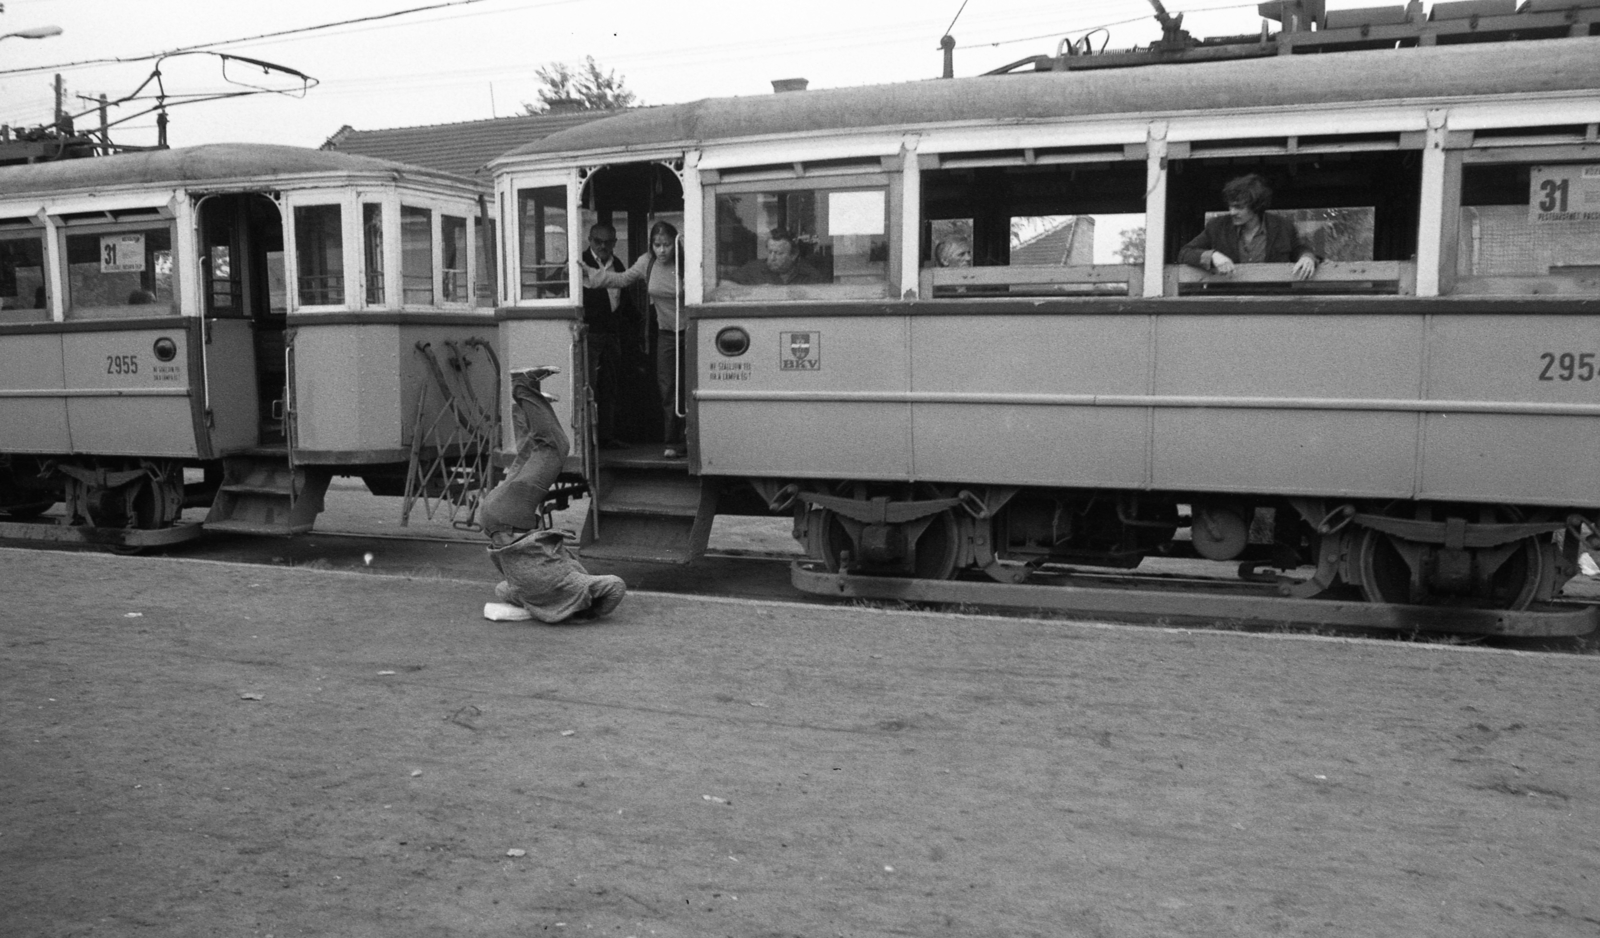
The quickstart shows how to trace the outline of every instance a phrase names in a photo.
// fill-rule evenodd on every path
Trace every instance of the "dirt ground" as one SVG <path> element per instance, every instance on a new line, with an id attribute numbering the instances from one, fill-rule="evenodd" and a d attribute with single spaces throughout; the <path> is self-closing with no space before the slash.
<path id="1" fill-rule="evenodd" d="M 483 621 L 484 584 L 166 559 L 0 550 L 0 933 L 9 936 L 914 936 L 1589 936 L 1600 932 L 1600 657 L 1519 653 L 1460 647 L 1166 630 L 632 594 L 611 620 L 561 628 Z"/>

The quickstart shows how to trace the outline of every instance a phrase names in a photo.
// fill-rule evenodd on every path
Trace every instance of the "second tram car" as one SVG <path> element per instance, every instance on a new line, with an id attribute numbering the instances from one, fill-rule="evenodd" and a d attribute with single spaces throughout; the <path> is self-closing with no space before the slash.
<path id="1" fill-rule="evenodd" d="M 604 220 L 641 252 L 652 219 L 681 220 L 685 395 L 690 434 L 688 466 L 648 451 L 600 452 L 582 402 L 572 411 L 594 500 L 585 538 L 589 555 L 691 557 L 717 511 L 794 513 L 796 534 L 829 570 L 938 579 L 978 570 L 1010 582 L 1045 564 L 1137 565 L 1144 556 L 1174 553 L 1316 571 L 1292 591 L 1307 597 L 1346 583 L 1374 602 L 1521 609 L 1552 597 L 1569 577 L 1600 510 L 1600 325 L 1600 42 L 1583 23 L 1566 39 L 1379 49 L 1140 68 L 1053 71 L 702 101 L 633 111 L 549 136 L 494 161 L 502 239 L 500 331 L 505 355 L 519 364 L 585 354 L 576 291 L 583 232 Z M 1221 186 L 1243 173 L 1259 173 L 1322 260 L 1312 280 L 1295 281 L 1287 264 L 1244 264 L 1227 278 L 1177 263 L 1179 250 L 1222 205 Z M 794 248 L 807 276 L 742 277 Z M 964 241 L 973 266 L 937 267 L 943 241 Z M 660 405 L 647 384 L 623 408 L 654 415 Z"/>
<path id="2" fill-rule="evenodd" d="M 0 524 L 17 525 L 65 502 L 62 524 L 33 526 L 25 533 L 137 548 L 181 540 L 200 531 L 180 518 L 184 506 L 207 508 L 206 527 L 255 533 L 291 533 L 310 529 L 332 475 L 361 476 L 377 493 L 434 493 L 486 480 L 498 431 L 499 381 L 490 273 L 492 227 L 472 184 L 453 176 L 388 161 L 288 147 L 244 144 L 203 146 L 0 168 Z"/>

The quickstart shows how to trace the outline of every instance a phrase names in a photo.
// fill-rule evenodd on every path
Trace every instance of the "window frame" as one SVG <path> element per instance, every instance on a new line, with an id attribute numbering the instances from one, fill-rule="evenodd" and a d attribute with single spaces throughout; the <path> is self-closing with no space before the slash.
<path id="1" fill-rule="evenodd" d="M 736 167 L 707 172 L 702 187 L 702 240 L 698 256 L 705 275 L 701 300 L 706 304 L 734 304 L 752 302 L 880 302 L 900 296 L 902 253 L 901 248 L 904 186 L 903 175 L 897 168 L 844 167 L 836 169 L 806 169 L 802 163 L 797 169 L 777 170 L 762 168 L 741 173 Z M 872 296 L 848 295 L 850 285 L 837 283 L 794 285 L 783 290 L 807 290 L 809 295 L 782 298 L 759 296 L 717 297 L 723 285 L 718 274 L 716 255 L 717 242 L 716 203 L 721 195 L 802 191 L 883 191 L 885 199 L 885 239 L 888 245 L 882 293 Z"/>
<path id="2" fill-rule="evenodd" d="M 183 299 L 183 278 L 188 273 L 181 256 L 180 225 L 170 213 L 163 212 L 112 221 L 96 221 L 58 218 L 55 227 L 55 263 L 59 264 L 61 296 L 52 301 L 60 307 L 62 321 L 179 317 L 186 314 Z M 171 303 L 163 307 L 158 304 L 141 305 L 89 306 L 79 308 L 73 298 L 71 286 L 71 264 L 67 241 L 73 237 L 166 229 L 173 266 L 171 277 Z"/>
<path id="3" fill-rule="evenodd" d="M 364 293 L 363 240 L 360 219 L 361 201 L 372 201 L 370 190 L 351 188 L 333 191 L 315 190 L 287 194 L 285 208 L 285 249 L 286 283 L 289 301 L 286 308 L 289 314 L 308 312 L 358 311 L 364 308 L 361 296 L 352 297 L 352 284 Z M 301 302 L 300 280 L 301 276 L 296 212 L 301 208 L 309 208 L 329 205 L 338 206 L 340 210 L 341 251 L 344 273 L 343 302 L 336 304 L 305 304 Z M 385 211 L 385 250 L 390 239 Z"/>
<path id="4" fill-rule="evenodd" d="M 1459 297 L 1539 297 L 1549 299 L 1570 299 L 1582 293 L 1548 289 L 1552 283 L 1572 283 L 1571 279 L 1554 275 L 1521 275 L 1463 276 L 1460 272 L 1459 249 L 1464 212 L 1465 168 L 1476 165 L 1530 165 L 1571 164 L 1600 165 L 1600 144 L 1584 141 L 1547 142 L 1504 136 L 1455 142 L 1446 152 L 1440 267 L 1440 295 Z M 1526 289 L 1475 289 L 1471 287 L 1496 281 L 1509 287 L 1525 283 Z"/>
<path id="5" fill-rule="evenodd" d="M 1184 284 L 1203 284 L 1220 278 L 1182 263 L 1166 253 L 1166 222 L 1171 202 L 1171 179 L 1182 161 L 1228 161 L 1254 157 L 1298 158 L 1332 154 L 1411 153 L 1427 154 L 1427 131 L 1398 128 L 1382 121 L 1372 121 L 1367 128 L 1321 134 L 1277 133 L 1241 138 L 1184 134 L 1185 128 L 1175 123 L 1164 154 L 1159 157 L 1162 163 L 1161 210 L 1164 216 L 1162 242 L 1154 244 L 1147 236 L 1146 263 L 1159 262 L 1164 285 L 1159 296 L 1236 300 L 1235 294 L 1219 292 L 1213 297 L 1182 292 Z M 1384 283 L 1377 295 L 1418 295 L 1419 259 L 1427 226 L 1428 174 L 1420 171 L 1416 225 L 1417 249 L 1410 260 L 1320 262 L 1317 277 L 1309 284 Z M 1341 288 L 1334 286 L 1320 290 L 1293 286 L 1290 263 L 1241 265 L 1229 279 L 1235 284 L 1273 285 L 1282 289 L 1265 295 L 1287 296 L 1340 295 Z M 1259 171 L 1251 165 L 1238 165 L 1237 174 Z M 1364 291 L 1352 295 L 1372 296 Z"/>
<path id="6" fill-rule="evenodd" d="M 52 276 L 52 265 L 55 255 L 52 250 L 50 230 L 37 218 L 0 221 L 0 240 L 10 241 L 32 239 L 39 244 L 41 256 L 41 276 L 45 290 L 46 301 L 44 308 L 20 307 L 0 309 L 0 322 L 46 322 L 54 320 L 57 303 L 55 280 Z"/>
<path id="7" fill-rule="evenodd" d="M 393 265 L 389 255 L 392 239 L 390 229 L 391 200 L 383 193 L 358 192 L 356 200 L 361 216 L 357 225 L 360 231 L 362 262 L 360 270 L 360 281 L 362 292 L 360 307 L 364 309 L 389 309 L 389 298 L 394 295 L 389 280 Z M 367 263 L 366 238 L 367 206 L 375 206 L 378 210 L 380 243 L 378 252 L 380 300 L 376 303 L 370 302 L 368 295 L 373 273 Z"/>
<path id="8" fill-rule="evenodd" d="M 400 250 L 400 291 L 397 305 L 403 309 L 430 309 L 440 306 L 441 254 L 439 223 L 442 213 L 431 204 L 417 204 L 417 201 L 400 197 L 397 217 L 399 226 L 396 232 Z M 412 303 L 407 295 L 406 247 L 405 236 L 408 210 L 413 213 L 420 212 L 426 213 L 428 242 L 428 273 L 427 278 L 429 294 L 428 301 L 424 303 Z"/>
<path id="9" fill-rule="evenodd" d="M 576 167 L 558 170 L 512 174 L 497 179 L 495 194 L 499 213 L 497 230 L 500 265 L 498 272 L 499 305 L 520 308 L 571 308 L 581 306 L 581 291 L 573 286 L 581 283 L 578 270 L 582 247 L 581 235 L 574 220 L 580 218 L 579 181 Z M 567 297 L 522 297 L 523 239 L 520 199 L 522 190 L 560 188 L 565 191 L 564 208 L 567 214 Z"/>
<path id="10" fill-rule="evenodd" d="M 1032 145 L 981 150 L 945 148 L 918 154 L 921 202 L 914 211 L 918 242 L 917 296 L 925 300 L 993 298 L 1031 299 L 1054 298 L 1125 300 L 1142 296 L 1146 264 L 1051 265 L 1048 269 L 1032 265 L 1006 265 L 952 269 L 936 267 L 931 256 L 936 245 L 927 243 L 928 258 L 924 259 L 923 238 L 933 222 L 951 219 L 935 218 L 925 213 L 929 174 L 944 171 L 1052 167 L 1060 169 L 1099 165 L 1126 164 L 1148 177 L 1149 160 L 1147 143 L 1122 140 L 1065 144 L 1060 141 L 1042 139 Z M 1151 201 L 1148 186 L 1140 208 L 1148 233 Z M 988 293 L 984 291 L 995 288 L 1022 287 L 1023 293 Z M 1072 272 L 1068 278 L 1051 278 L 1045 270 Z M 1069 291 L 1057 294 L 1048 289 L 1070 287 Z M 1017 271 L 1015 277 L 1007 277 L 1004 271 Z M 1125 284 L 1125 293 L 1113 288 Z M 1077 211 L 1078 216 L 1097 214 Z M 1146 262 L 1150 259 L 1148 238 Z"/>

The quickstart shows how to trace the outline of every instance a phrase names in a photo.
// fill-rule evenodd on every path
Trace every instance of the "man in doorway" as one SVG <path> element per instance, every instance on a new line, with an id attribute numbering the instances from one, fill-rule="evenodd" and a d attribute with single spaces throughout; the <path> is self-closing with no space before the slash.
<path id="1" fill-rule="evenodd" d="M 588 333 L 588 379 L 596 397 L 598 438 L 601 448 L 614 449 L 626 446 L 617 438 L 616 429 L 619 379 L 623 365 L 623 340 L 632 332 L 636 318 L 630 301 L 622 289 L 584 288 L 583 293 L 584 320 Z M 585 267 L 621 272 L 627 268 L 614 253 L 617 238 L 615 229 L 611 224 L 599 223 L 590 228 L 587 247 L 580 258 Z"/>
<path id="2" fill-rule="evenodd" d="M 782 228 L 773 228 L 769 234 L 767 242 L 767 255 L 765 259 L 754 259 L 734 271 L 729 279 L 736 283 L 750 285 L 778 285 L 815 284 L 825 282 L 820 273 L 801 256 L 796 238 L 792 233 Z"/>

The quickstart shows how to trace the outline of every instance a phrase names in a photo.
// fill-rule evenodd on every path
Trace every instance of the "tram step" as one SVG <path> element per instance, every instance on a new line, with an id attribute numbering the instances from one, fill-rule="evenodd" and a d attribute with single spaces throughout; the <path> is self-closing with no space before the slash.
<path id="1" fill-rule="evenodd" d="M 695 546 L 694 518 L 633 515 L 613 515 L 602 513 L 600 525 L 601 537 L 581 546 L 580 553 L 583 558 L 646 561 L 672 563 L 688 563 L 705 551 L 705 537 Z M 585 526 L 585 533 L 591 529 L 590 525 Z"/>
<path id="2" fill-rule="evenodd" d="M 687 505 L 665 504 L 634 499 L 625 500 L 617 498 L 603 500 L 602 509 L 604 513 L 623 515 L 653 515 L 694 518 L 698 513 L 698 503 Z"/>
<path id="3" fill-rule="evenodd" d="M 248 495 L 287 496 L 291 495 L 291 488 L 287 485 L 224 484 L 220 490 L 239 495 Z"/>
<path id="4" fill-rule="evenodd" d="M 716 507 L 716 489 L 674 467 L 648 468 L 602 469 L 598 497 L 592 500 L 582 537 L 582 556 L 596 558 L 687 563 L 704 553 Z"/>
<path id="5" fill-rule="evenodd" d="M 331 472 L 325 469 L 298 467 L 291 469 L 286 458 L 263 454 L 225 458 L 223 466 L 223 480 L 205 522 L 207 530 L 255 534 L 294 534 L 309 531 L 323 506 L 323 497 L 331 480 Z"/>

